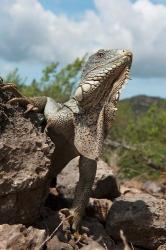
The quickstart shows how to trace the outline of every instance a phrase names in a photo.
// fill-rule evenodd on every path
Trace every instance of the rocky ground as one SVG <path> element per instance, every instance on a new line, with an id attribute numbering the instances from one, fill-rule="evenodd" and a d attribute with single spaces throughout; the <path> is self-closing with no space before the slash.
<path id="1" fill-rule="evenodd" d="M 62 249 L 67 250 L 77 249 L 88 250 L 92 249 L 97 250 L 119 250 L 142 249 L 166 250 L 166 186 L 164 181 L 159 184 L 152 182 L 147 182 L 143 184 L 134 181 L 118 184 L 110 166 L 101 160 L 98 163 L 98 168 L 91 198 L 82 223 L 82 234 L 78 235 L 71 232 L 69 223 L 64 214 L 59 211 L 63 208 L 70 207 L 74 194 L 75 187 L 78 180 L 78 157 L 71 161 L 57 178 L 56 186 L 51 185 L 54 168 L 53 163 L 54 146 L 49 138 L 43 133 L 44 125 L 42 115 L 33 113 L 24 114 L 24 109 L 17 107 L 14 108 L 9 105 L 5 104 L 9 96 L 0 92 L 0 206 L 0 250 L 25 250 L 40 250 L 38 249 L 58 250 Z"/>

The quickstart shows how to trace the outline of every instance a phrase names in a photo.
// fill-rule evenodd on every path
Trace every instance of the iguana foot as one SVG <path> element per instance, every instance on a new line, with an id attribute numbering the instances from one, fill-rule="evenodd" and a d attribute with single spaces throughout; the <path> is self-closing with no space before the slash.
<path id="1" fill-rule="evenodd" d="M 27 112 L 33 111 L 38 112 L 38 108 L 34 105 L 30 98 L 24 97 L 15 97 L 17 98 L 13 98 L 7 102 L 7 103 L 12 105 L 18 103 L 24 106 L 26 106 L 26 111 L 23 113 L 29 113 Z"/>
<path id="2" fill-rule="evenodd" d="M 67 221 L 67 222 L 70 226 L 70 235 L 69 244 L 73 246 L 78 245 L 83 245 L 87 244 L 88 234 L 87 236 L 88 231 L 89 233 L 88 228 L 82 227 L 80 227 L 80 220 L 78 223 L 78 219 L 77 216 L 75 217 L 74 211 L 67 208 L 63 208 L 65 209 L 61 209 L 59 213 L 60 213 L 62 219 L 64 224 L 66 224 L 66 219 Z M 65 215 L 65 219 L 64 217 Z"/>
<path id="3" fill-rule="evenodd" d="M 76 212 L 72 209 L 65 208 L 61 209 L 59 213 L 63 215 L 65 215 L 65 219 L 67 219 L 70 225 L 71 229 L 74 233 L 75 237 L 77 235 L 79 235 L 79 233 L 88 233 L 88 228 L 84 227 L 83 227 L 80 225 L 81 221 L 81 216 L 78 216 L 78 213 L 74 213 Z"/>

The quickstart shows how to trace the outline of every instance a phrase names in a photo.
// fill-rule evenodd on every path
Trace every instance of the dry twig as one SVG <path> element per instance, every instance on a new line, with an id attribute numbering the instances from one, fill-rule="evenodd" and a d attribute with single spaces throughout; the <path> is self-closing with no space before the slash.
<path id="1" fill-rule="evenodd" d="M 50 239 L 52 239 L 52 238 L 61 226 L 62 224 L 63 226 L 64 221 L 66 221 L 72 217 L 72 215 L 71 215 L 67 217 L 59 223 L 59 224 L 55 229 L 45 241 L 40 245 L 39 250 L 43 248 L 41 247 L 45 247 L 44 246 Z"/>

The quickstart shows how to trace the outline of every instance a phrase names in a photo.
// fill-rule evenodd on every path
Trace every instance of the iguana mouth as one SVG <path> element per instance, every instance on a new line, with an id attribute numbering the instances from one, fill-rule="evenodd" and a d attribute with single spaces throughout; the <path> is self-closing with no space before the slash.
<path id="1" fill-rule="evenodd" d="M 110 50 L 110 57 L 102 59 L 102 55 L 104 55 L 105 50 L 101 50 L 96 53 L 97 59 L 93 63 L 91 58 L 89 59 L 91 67 L 88 68 L 88 61 L 83 72 L 81 82 L 76 91 L 74 97 L 80 106 L 84 106 L 84 108 L 91 106 L 95 106 L 95 105 L 99 104 L 103 105 L 104 102 L 112 102 L 115 106 L 120 96 L 120 91 L 127 81 L 129 77 L 129 73 L 132 61 L 132 53 L 126 50 Z"/>

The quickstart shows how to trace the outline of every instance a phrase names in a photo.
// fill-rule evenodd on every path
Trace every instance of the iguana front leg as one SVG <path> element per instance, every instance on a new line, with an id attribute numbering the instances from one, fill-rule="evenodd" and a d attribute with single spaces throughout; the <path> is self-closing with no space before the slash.
<path id="1" fill-rule="evenodd" d="M 22 95 L 16 88 L 15 84 L 1 84 L 0 87 L 3 91 L 8 91 L 13 93 L 17 97 L 10 100 L 9 103 L 13 104 L 17 102 L 27 107 L 28 112 L 30 107 L 35 107 L 39 110 L 44 107 L 44 113 L 46 117 L 47 123 L 47 131 L 49 135 L 53 141 L 56 145 L 56 154 L 54 155 L 55 171 L 54 175 L 56 176 L 65 166 L 70 160 L 78 155 L 77 150 L 73 147 L 75 146 L 70 144 L 62 135 L 57 133 L 58 130 L 55 125 L 56 123 L 53 118 L 58 114 L 59 104 L 54 103 L 52 100 L 45 97 L 39 97 L 29 98 Z M 91 190 L 95 176 L 96 172 L 96 161 L 89 159 L 85 157 L 81 156 L 79 163 L 79 168 L 80 176 L 76 191 L 74 202 L 72 209 L 70 210 L 72 215 L 73 219 L 72 227 L 74 231 L 78 229 L 81 219 L 90 196 Z M 66 113 L 64 109 L 59 114 L 59 122 L 62 127 L 61 130 L 65 130 L 66 125 L 66 121 L 71 120 L 71 113 L 68 113 L 70 109 L 66 109 Z M 61 123 L 61 122 L 62 120 L 64 123 L 64 128 Z M 31 104 L 33 106 L 27 106 Z M 51 125 L 53 122 L 53 128 Z M 68 122 L 68 126 L 70 127 Z"/>
<path id="2" fill-rule="evenodd" d="M 80 156 L 79 165 L 79 181 L 76 188 L 74 202 L 72 207 L 71 212 L 73 215 L 73 220 L 72 229 L 76 232 L 79 228 L 80 223 L 85 210 L 86 205 L 87 206 L 91 193 L 94 180 L 96 174 L 97 162 L 94 160 L 89 159 L 83 156 Z"/>
<path id="3" fill-rule="evenodd" d="M 48 97 L 43 96 L 39 97 L 27 97 L 23 95 L 23 94 L 19 92 L 16 85 L 12 83 L 6 83 L 4 84 L 1 80 L 0 86 L 0 90 L 5 91 L 11 92 L 15 97 L 9 100 L 7 103 L 12 104 L 18 103 L 24 106 L 26 106 L 27 110 L 26 108 L 25 114 L 26 113 L 30 111 L 32 111 L 41 112 L 44 108 L 46 104 L 47 98 Z"/>

